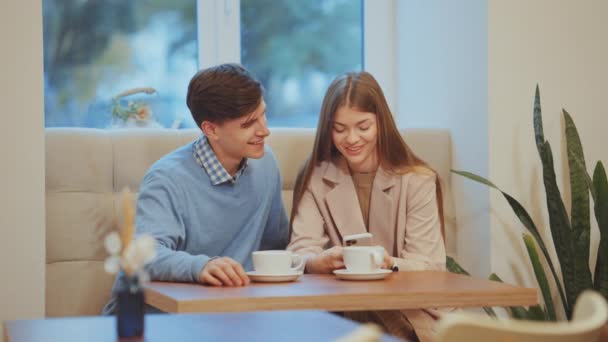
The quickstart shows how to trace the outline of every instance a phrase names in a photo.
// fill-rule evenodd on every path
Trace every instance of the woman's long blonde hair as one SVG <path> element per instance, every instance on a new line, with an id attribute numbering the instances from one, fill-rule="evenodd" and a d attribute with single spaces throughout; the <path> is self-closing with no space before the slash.
<path id="1" fill-rule="evenodd" d="M 436 195 L 442 234 L 444 236 L 443 202 L 440 180 L 437 174 L 428 164 L 418 157 L 414 153 L 404 141 L 396 125 L 381 88 L 373 76 L 369 72 L 362 71 L 360 72 L 350 72 L 337 77 L 328 88 L 323 101 L 320 114 L 312 153 L 299 171 L 295 184 L 290 224 L 292 224 L 297 212 L 302 197 L 309 184 L 313 169 L 324 161 L 330 161 L 339 154 L 332 141 L 332 130 L 336 111 L 343 106 L 364 112 L 376 113 L 378 125 L 377 149 L 379 163 L 385 171 L 397 174 L 425 171 L 436 175 Z"/>

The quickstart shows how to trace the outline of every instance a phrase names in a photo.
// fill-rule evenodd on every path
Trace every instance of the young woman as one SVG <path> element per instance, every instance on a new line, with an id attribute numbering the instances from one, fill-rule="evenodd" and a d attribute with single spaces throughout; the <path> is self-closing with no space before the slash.
<path id="1" fill-rule="evenodd" d="M 342 253 L 342 237 L 353 234 L 371 232 L 375 243 L 385 248 L 384 268 L 404 270 L 444 270 L 446 258 L 443 237 L 442 193 L 438 176 L 429 166 L 412 152 L 399 133 L 380 87 L 372 75 L 366 72 L 351 72 L 338 77 L 329 86 L 322 105 L 313 151 L 301 170 L 296 182 L 291 220 L 291 240 L 288 249 L 306 257 L 305 271 L 309 273 L 327 273 L 344 268 Z M 436 310 L 402 310 L 395 311 L 361 312 L 345 313 L 347 317 L 360 321 L 371 321 L 382 325 L 390 333 L 411 339 L 429 340 L 433 337 Z"/>

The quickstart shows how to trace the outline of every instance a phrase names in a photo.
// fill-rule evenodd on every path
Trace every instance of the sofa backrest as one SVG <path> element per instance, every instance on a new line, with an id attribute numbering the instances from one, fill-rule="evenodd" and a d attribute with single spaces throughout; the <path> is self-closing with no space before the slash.
<path id="1" fill-rule="evenodd" d="M 145 173 L 152 163 L 176 148 L 194 140 L 199 134 L 200 130 L 167 130 L 161 129 L 105 130 L 78 128 L 46 128 L 46 316 L 65 316 L 98 315 L 109 297 L 114 277 L 105 273 L 103 266 L 105 257 L 102 245 L 101 228 L 120 220 L 120 195 L 123 188 L 128 187 L 136 195 Z M 448 254 L 452 249 L 451 236 L 454 231 L 454 218 L 449 181 L 451 158 L 450 136 L 446 130 L 404 130 L 403 135 L 412 149 L 438 172 L 443 182 Z M 274 128 L 268 142 L 275 154 L 281 168 L 283 197 L 287 210 L 291 210 L 292 194 L 297 171 L 312 149 L 315 129 Z"/>

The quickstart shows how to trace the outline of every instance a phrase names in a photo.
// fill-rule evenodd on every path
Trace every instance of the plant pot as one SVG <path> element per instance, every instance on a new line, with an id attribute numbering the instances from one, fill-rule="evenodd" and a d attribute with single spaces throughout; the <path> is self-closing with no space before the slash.
<path id="1" fill-rule="evenodd" d="M 117 315 L 116 313 L 118 337 L 131 337 L 142 336 L 144 332 L 144 311 L 145 305 L 144 290 L 137 276 L 131 277 L 125 275 L 125 280 L 117 292 Z"/>

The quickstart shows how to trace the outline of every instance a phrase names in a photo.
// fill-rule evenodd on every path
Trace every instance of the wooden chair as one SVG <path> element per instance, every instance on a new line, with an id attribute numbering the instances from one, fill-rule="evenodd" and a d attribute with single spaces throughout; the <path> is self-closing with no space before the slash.
<path id="1" fill-rule="evenodd" d="M 588 290 L 582 293 L 576 302 L 572 320 L 561 322 L 543 322 L 508 319 L 504 320 L 466 313 L 456 313 L 445 316 L 439 323 L 437 341 L 444 342 L 477 341 L 519 341 L 523 342 L 542 341 L 569 342 L 590 342 L 599 341 L 601 328 L 608 322 L 608 305 L 603 296 L 596 292 Z"/>

